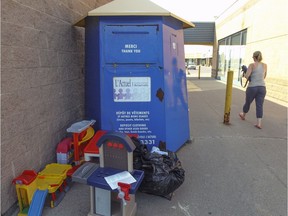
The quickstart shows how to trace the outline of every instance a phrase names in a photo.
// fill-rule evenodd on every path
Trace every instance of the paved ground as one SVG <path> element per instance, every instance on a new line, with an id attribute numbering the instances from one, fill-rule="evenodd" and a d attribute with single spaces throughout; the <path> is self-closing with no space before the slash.
<path id="1" fill-rule="evenodd" d="M 253 126 L 255 119 L 255 106 L 253 105 L 246 121 L 240 120 L 238 116 L 244 101 L 244 91 L 233 87 L 233 91 L 230 121 L 231 125 L 223 125 L 225 91 L 226 85 L 212 78 L 203 77 L 199 79 L 191 76 L 188 81 L 190 116 L 190 130 L 193 142 L 182 147 L 177 153 L 185 170 L 185 182 L 175 193 L 171 201 L 160 197 L 144 194 L 139 192 L 136 197 L 138 205 L 137 216 L 156 216 L 160 215 L 179 216 L 259 216 L 287 216 L 287 107 L 268 100 L 265 101 L 264 117 L 262 131 Z M 89 211 L 89 190 L 88 186 L 75 183 L 58 207 L 53 209 L 46 207 L 43 212 L 43 216 L 86 216 Z"/>

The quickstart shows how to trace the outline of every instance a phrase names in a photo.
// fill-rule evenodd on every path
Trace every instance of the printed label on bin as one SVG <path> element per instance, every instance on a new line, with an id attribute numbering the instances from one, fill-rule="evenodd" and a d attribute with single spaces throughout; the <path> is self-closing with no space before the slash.
<path id="1" fill-rule="evenodd" d="M 114 102 L 150 102 L 151 100 L 151 78 L 149 77 L 113 77 L 113 84 L 114 98 Z"/>
<path id="2" fill-rule="evenodd" d="M 153 25 L 149 26 L 117 26 L 109 25 L 105 26 L 104 45 L 104 59 L 106 63 L 154 63 L 158 62 L 159 53 L 159 43 L 157 42 L 158 34 L 158 27 Z"/>
<path id="3" fill-rule="evenodd" d="M 150 145 L 154 145 L 156 144 L 155 140 L 157 139 L 157 136 L 151 125 L 151 119 L 150 121 L 151 116 L 150 111 L 146 110 L 139 110 L 127 111 L 121 110 L 123 111 L 116 111 L 116 121 L 118 124 L 117 130 L 124 133 L 139 134 L 138 138 L 140 139 L 142 144 Z"/>

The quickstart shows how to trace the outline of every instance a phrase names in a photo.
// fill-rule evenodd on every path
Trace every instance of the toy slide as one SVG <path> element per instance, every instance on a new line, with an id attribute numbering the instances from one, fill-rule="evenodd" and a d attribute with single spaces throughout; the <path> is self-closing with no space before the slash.
<path id="1" fill-rule="evenodd" d="M 43 209 L 47 194 L 48 194 L 48 189 L 44 190 L 41 190 L 37 189 L 34 194 L 33 197 L 30 207 L 29 206 L 28 216 L 41 216 L 42 214 Z"/>

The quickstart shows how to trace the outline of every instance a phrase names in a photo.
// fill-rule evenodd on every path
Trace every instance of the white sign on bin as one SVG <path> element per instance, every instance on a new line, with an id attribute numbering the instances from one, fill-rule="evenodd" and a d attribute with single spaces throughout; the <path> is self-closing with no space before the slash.
<path id="1" fill-rule="evenodd" d="M 150 102 L 151 100 L 151 78 L 149 77 L 113 77 L 114 102 Z"/>

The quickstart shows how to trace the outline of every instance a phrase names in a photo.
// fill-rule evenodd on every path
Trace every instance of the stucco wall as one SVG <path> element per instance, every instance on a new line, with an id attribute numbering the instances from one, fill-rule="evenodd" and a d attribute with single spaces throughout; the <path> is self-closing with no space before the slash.
<path id="1" fill-rule="evenodd" d="M 288 14 L 287 12 L 288 4 L 287 0 L 278 0 L 277 3 L 269 0 L 242 0 L 244 3 L 233 11 L 229 11 L 217 20 L 216 24 L 217 34 L 217 40 L 219 40 L 247 28 L 247 38 L 245 51 L 244 64 L 247 65 L 252 62 L 252 55 L 254 51 L 259 50 L 263 53 L 263 62 L 268 63 L 268 73 L 266 81 L 267 87 L 267 95 L 283 101 L 288 102 L 288 98 L 287 94 L 288 88 L 288 62 L 286 59 L 288 47 L 288 25 L 285 24 L 284 20 L 288 20 Z"/>
<path id="2" fill-rule="evenodd" d="M 44 168 L 46 164 L 56 161 L 56 145 L 67 134 L 66 129 L 74 122 L 84 118 L 84 29 L 75 27 L 72 25 L 89 11 L 111 0 L 1 0 L 1 6 L 1 125 L 1 214 L 5 213 L 17 200 L 15 186 L 11 184 L 13 178 L 19 175 L 26 169 L 33 169 L 37 172 Z"/>

